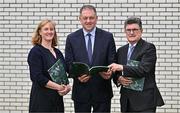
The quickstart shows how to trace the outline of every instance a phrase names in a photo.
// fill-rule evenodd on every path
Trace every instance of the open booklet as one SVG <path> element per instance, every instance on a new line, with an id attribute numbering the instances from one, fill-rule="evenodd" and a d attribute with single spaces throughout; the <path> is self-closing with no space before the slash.
<path id="1" fill-rule="evenodd" d="M 104 72 L 108 71 L 109 67 L 107 66 L 94 66 L 90 68 L 87 64 L 80 62 L 73 62 L 69 75 L 70 78 L 75 78 L 85 74 L 90 75 L 90 76 L 98 74 L 100 72 Z"/>
<path id="2" fill-rule="evenodd" d="M 69 84 L 69 82 L 66 72 L 62 63 L 60 59 L 55 63 L 55 64 L 48 69 L 48 72 L 51 77 L 51 79 L 55 82 L 59 84 L 65 84 L 65 85 Z"/>
<path id="3" fill-rule="evenodd" d="M 139 78 L 127 77 L 133 81 L 129 86 L 123 86 L 123 87 L 134 90 L 138 91 L 142 91 L 143 90 L 145 77 L 141 78 Z M 132 60 L 128 60 L 127 62 L 127 66 L 138 66 L 139 62 L 139 61 Z"/>

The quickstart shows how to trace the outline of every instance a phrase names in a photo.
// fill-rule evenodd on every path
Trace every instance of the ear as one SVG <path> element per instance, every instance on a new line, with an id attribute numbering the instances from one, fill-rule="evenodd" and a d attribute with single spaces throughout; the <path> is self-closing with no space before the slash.
<path id="1" fill-rule="evenodd" d="M 41 30 L 38 30 L 39 35 L 41 35 Z"/>

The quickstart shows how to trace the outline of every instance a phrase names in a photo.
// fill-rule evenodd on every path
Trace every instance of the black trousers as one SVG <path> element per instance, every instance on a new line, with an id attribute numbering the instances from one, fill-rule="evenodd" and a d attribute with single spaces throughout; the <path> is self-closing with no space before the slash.
<path id="1" fill-rule="evenodd" d="M 100 113 L 105 112 L 106 113 L 110 113 L 111 104 L 111 100 L 103 102 L 86 102 L 88 103 L 74 101 L 74 105 L 75 113 L 91 113 L 91 109 L 93 109 L 93 113 Z"/>
<path id="2" fill-rule="evenodd" d="M 122 104 L 121 102 L 121 112 L 124 113 L 156 113 L 156 107 L 145 109 L 141 111 L 134 111 L 133 107 L 134 109 L 134 107 L 129 104 L 129 99 L 128 101 L 127 97 L 125 103 Z M 125 97 L 124 96 L 124 98 L 125 98 Z"/>

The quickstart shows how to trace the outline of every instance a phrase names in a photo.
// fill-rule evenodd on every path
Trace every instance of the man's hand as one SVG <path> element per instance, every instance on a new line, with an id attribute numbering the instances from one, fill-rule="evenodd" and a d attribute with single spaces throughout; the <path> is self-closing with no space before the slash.
<path id="1" fill-rule="evenodd" d="M 99 73 L 103 79 L 107 79 L 106 80 L 111 78 L 112 72 L 113 71 L 109 70 L 106 72 L 99 72 Z"/>
<path id="2" fill-rule="evenodd" d="M 83 83 L 85 83 L 89 80 L 91 76 L 90 76 L 86 74 L 84 75 L 83 75 L 79 77 L 78 78 L 79 81 Z"/>
<path id="3" fill-rule="evenodd" d="M 131 84 L 132 82 L 132 80 L 127 77 L 120 76 L 118 79 L 118 82 L 124 86 L 127 86 Z"/>
<path id="4" fill-rule="evenodd" d="M 112 71 L 114 72 L 119 71 L 123 71 L 123 65 L 114 63 L 113 63 L 108 66 L 111 70 Z"/>

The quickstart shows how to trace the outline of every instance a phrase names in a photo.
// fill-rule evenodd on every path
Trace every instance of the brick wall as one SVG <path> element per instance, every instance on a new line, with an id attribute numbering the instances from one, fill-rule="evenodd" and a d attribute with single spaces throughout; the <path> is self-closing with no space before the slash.
<path id="1" fill-rule="evenodd" d="M 150 41 L 156 45 L 158 58 L 157 62 L 156 75 L 157 84 L 165 101 L 165 106 L 158 108 L 156 111 L 166 113 L 175 113 L 180 112 L 180 48 L 179 50 L 180 42 L 180 37 L 179 33 L 180 23 L 180 4 L 179 0 L 0 0 L 0 79 L 0 111 L 6 113 L 26 113 L 28 109 L 29 94 L 31 85 L 29 74 L 28 66 L 26 61 L 28 52 L 31 47 L 31 36 L 33 31 L 41 19 L 47 18 L 52 19 L 57 23 L 57 29 L 59 40 L 59 49 L 64 53 L 65 42 L 67 34 L 81 27 L 78 18 L 80 7 L 84 4 L 91 4 L 96 6 L 99 17 L 98 26 L 113 33 L 116 43 L 117 48 L 126 43 L 126 39 L 123 30 L 123 21 L 129 16 L 137 16 L 142 18 L 144 31 L 143 39 Z M 114 96 L 112 100 L 112 112 L 119 112 L 120 110 L 119 97 L 120 99 L 119 88 L 114 87 Z M 69 112 L 73 112 L 73 104 L 71 98 L 70 100 L 71 94 L 64 96 L 65 107 L 65 111 Z"/>

